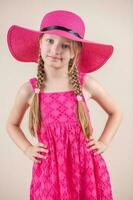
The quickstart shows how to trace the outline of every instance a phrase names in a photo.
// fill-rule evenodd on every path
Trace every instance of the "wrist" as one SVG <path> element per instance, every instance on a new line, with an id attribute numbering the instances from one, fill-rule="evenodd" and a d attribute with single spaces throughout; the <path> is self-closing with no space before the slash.
<path id="1" fill-rule="evenodd" d="M 107 149 L 108 145 L 109 144 L 107 144 L 103 141 L 99 139 L 98 141 L 103 144 Z"/>
<path id="2" fill-rule="evenodd" d="M 28 148 L 32 146 L 32 144 L 28 144 L 30 145 L 27 145 L 23 151 L 24 154 L 27 152 Z"/>

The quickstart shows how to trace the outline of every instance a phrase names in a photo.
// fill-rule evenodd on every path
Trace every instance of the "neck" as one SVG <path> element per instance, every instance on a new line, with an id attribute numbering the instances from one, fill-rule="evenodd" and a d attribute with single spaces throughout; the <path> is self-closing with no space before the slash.
<path id="1" fill-rule="evenodd" d="M 52 68 L 48 67 L 45 67 L 45 70 L 47 82 L 63 82 L 61 81 L 65 82 L 63 81 L 68 81 L 68 77 L 69 79 L 68 74 L 68 68 L 67 67 L 65 68 L 54 68 L 50 67 Z"/>

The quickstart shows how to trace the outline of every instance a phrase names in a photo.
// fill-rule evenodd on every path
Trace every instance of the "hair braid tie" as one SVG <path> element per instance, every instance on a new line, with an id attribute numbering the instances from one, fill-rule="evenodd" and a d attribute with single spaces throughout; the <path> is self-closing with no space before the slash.
<path id="1" fill-rule="evenodd" d="M 83 100 L 81 95 L 77 95 L 77 99 L 78 101 L 82 101 Z"/>
<path id="2" fill-rule="evenodd" d="M 40 90 L 40 88 L 35 88 L 35 93 L 39 94 Z"/>

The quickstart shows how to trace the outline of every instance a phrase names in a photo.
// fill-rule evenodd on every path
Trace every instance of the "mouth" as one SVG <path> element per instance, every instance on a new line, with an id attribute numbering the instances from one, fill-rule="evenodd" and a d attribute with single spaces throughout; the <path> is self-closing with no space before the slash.
<path id="1" fill-rule="evenodd" d="M 62 59 L 58 57 L 48 56 L 49 57 L 53 59 L 60 60 Z"/>

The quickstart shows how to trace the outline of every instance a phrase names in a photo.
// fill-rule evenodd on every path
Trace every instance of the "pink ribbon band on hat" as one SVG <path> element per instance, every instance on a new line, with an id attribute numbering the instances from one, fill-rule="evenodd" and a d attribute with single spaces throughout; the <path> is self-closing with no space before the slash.
<path id="1" fill-rule="evenodd" d="M 82 38 L 78 33 L 72 30 L 62 26 L 48 26 L 50 27 L 45 27 L 40 30 L 42 31 L 55 30 L 62 30 L 70 33 L 77 36 L 77 37 Z"/>

